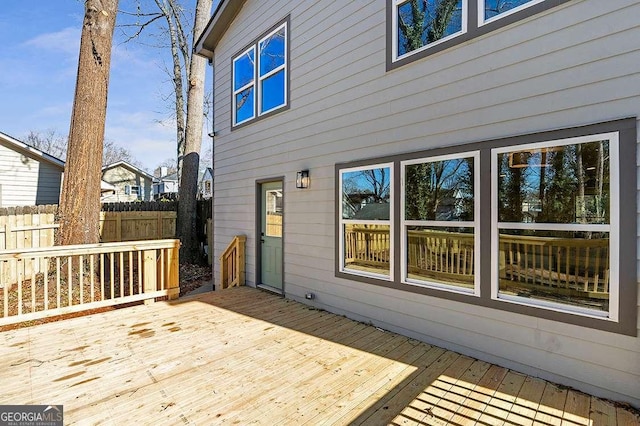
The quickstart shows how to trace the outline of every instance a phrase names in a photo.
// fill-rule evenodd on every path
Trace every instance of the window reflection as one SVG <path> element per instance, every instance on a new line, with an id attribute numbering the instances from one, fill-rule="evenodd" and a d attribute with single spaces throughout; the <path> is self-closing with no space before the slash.
<path id="1" fill-rule="evenodd" d="M 423 1 L 408 1 L 397 6 L 398 57 L 462 31 L 462 12 L 463 4 L 462 0 L 453 1 L 449 0 L 438 0 L 429 2 Z"/>
<path id="2" fill-rule="evenodd" d="M 405 219 L 412 220 L 465 221 L 474 220 L 473 158 L 466 158 L 407 165 L 405 169 Z"/>
<path id="3" fill-rule="evenodd" d="M 500 294 L 558 303 L 607 312 L 609 308 L 609 277 L 610 273 L 609 258 L 609 233 L 603 232 L 537 231 L 499 229 L 499 288 Z"/>
<path id="4" fill-rule="evenodd" d="M 342 188 L 343 204 L 342 215 L 343 219 L 368 220 L 389 220 L 390 216 L 390 168 L 384 168 L 368 169 L 343 173 L 342 178 Z"/>
<path id="5" fill-rule="evenodd" d="M 487 20 L 505 13 L 509 11 L 522 6 L 528 3 L 531 3 L 535 0 L 484 0 L 484 19 Z"/>
<path id="6" fill-rule="evenodd" d="M 267 190 L 265 198 L 266 222 L 266 230 L 265 235 L 271 237 L 282 237 L 282 227 L 283 205 L 283 195 L 282 190 Z"/>
<path id="7" fill-rule="evenodd" d="M 587 143 L 509 152 L 498 155 L 499 181 L 499 222 L 544 223 L 566 223 L 605 224 L 610 222 L 609 163 L 609 141 L 599 141 Z"/>

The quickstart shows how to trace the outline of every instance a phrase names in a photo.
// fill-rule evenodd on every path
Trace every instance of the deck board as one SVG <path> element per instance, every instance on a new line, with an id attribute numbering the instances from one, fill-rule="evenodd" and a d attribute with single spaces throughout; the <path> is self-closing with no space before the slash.
<path id="1" fill-rule="evenodd" d="M 138 306 L 0 333 L 0 400 L 4 404 L 64 404 L 65 424 L 199 424 L 333 425 L 428 424 L 590 424 L 640 424 L 635 412 L 590 396 L 478 360 L 247 287 L 243 287 L 183 299 Z"/>

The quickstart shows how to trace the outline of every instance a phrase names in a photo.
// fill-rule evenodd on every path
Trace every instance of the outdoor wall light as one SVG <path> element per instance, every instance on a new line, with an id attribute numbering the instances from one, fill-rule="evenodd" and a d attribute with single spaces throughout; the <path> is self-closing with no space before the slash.
<path id="1" fill-rule="evenodd" d="M 309 170 L 301 170 L 303 171 L 298 171 L 296 177 L 296 188 L 301 189 L 305 189 L 309 187 L 310 178 L 309 177 Z"/>

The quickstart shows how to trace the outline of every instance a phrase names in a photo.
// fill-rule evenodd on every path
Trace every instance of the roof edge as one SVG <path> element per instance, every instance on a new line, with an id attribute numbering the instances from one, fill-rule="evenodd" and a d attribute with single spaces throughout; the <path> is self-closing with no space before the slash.
<path id="1" fill-rule="evenodd" d="M 118 166 L 123 166 L 148 178 L 152 180 L 153 180 L 153 176 L 147 172 L 136 166 L 123 160 L 121 160 L 116 162 L 103 166 L 101 170 L 103 172 L 108 169 L 114 168 Z"/>
<path id="2" fill-rule="evenodd" d="M 221 0 L 204 30 L 195 43 L 193 50 L 195 54 L 205 57 L 211 60 L 213 59 L 215 47 L 244 5 L 247 0 Z"/>
<path id="3" fill-rule="evenodd" d="M 60 167 L 64 169 L 65 165 L 65 161 L 51 155 L 39 149 L 25 143 L 17 139 L 12 137 L 6 133 L 0 132 L 0 138 L 13 145 L 20 150 L 24 152 L 29 153 L 46 161 L 50 163 Z"/>

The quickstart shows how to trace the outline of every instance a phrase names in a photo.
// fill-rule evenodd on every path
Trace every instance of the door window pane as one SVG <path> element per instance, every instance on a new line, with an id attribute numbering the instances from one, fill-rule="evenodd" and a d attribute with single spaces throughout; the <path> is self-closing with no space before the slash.
<path id="1" fill-rule="evenodd" d="M 267 190 L 265 198 L 266 225 L 265 230 L 265 235 L 269 237 L 282 237 L 283 198 L 282 190 Z"/>

